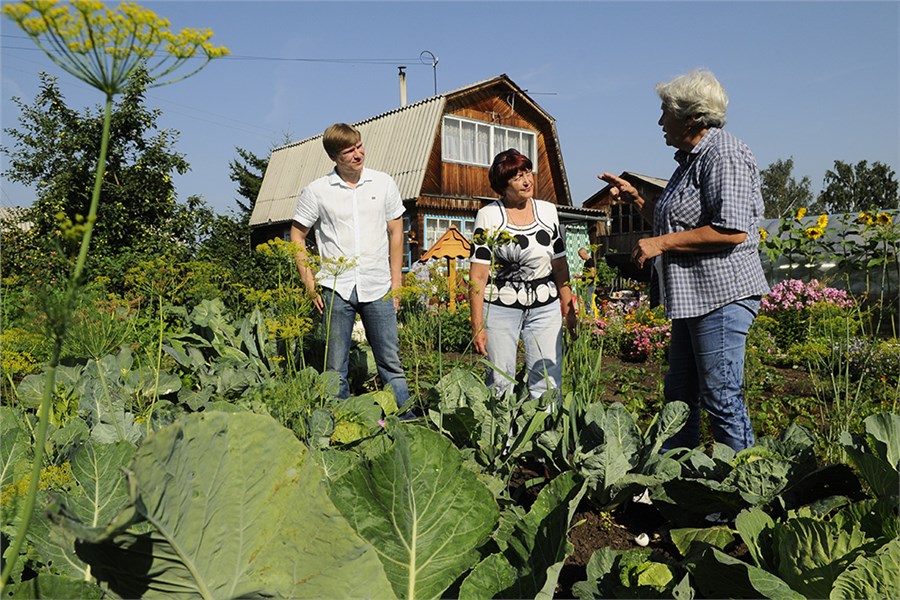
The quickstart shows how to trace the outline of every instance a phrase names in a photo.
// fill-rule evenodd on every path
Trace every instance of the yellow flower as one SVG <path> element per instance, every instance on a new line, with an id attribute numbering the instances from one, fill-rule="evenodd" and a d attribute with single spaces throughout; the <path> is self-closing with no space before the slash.
<path id="1" fill-rule="evenodd" d="M 811 240 L 815 240 L 821 237 L 824 232 L 822 228 L 816 227 L 808 227 L 805 231 L 807 238 Z"/>
<path id="2" fill-rule="evenodd" d="M 474 235 L 473 242 L 478 245 L 486 246 L 493 249 L 499 247 L 518 242 L 517 238 L 504 229 L 492 229 L 488 231 L 482 231 Z"/>
<path id="3" fill-rule="evenodd" d="M 209 41 L 213 34 L 210 30 L 185 29 L 176 35 L 169 30 L 170 22 L 136 3 L 124 2 L 115 9 L 107 8 L 103 2 L 92 0 L 72 0 L 71 4 L 59 5 L 58 0 L 26 0 L 20 3 L 3 5 L 3 14 L 15 22 L 54 63 L 74 76 L 111 96 L 121 92 L 129 78 L 141 64 L 152 58 L 157 59 L 146 67 L 153 82 L 147 87 L 155 87 L 183 79 L 199 71 L 211 60 L 229 54 L 226 48 L 212 46 Z M 194 56 L 205 56 L 205 60 L 186 75 L 176 77 L 172 74 Z"/>
<path id="4" fill-rule="evenodd" d="M 768 234 L 767 230 L 763 228 L 759 228 L 760 241 L 763 242 L 767 240 Z"/>
<path id="5" fill-rule="evenodd" d="M 806 215 L 807 211 L 806 207 L 802 207 L 798 209 L 796 216 L 796 218 L 798 221 L 802 219 Z"/>
<path id="6" fill-rule="evenodd" d="M 827 214 L 822 214 L 818 217 L 817 222 L 817 226 L 822 229 L 823 229 L 827 226 L 828 222 L 828 218 Z"/>
<path id="7" fill-rule="evenodd" d="M 880 226 L 886 226 L 891 224 L 892 220 L 891 216 L 887 213 L 881 212 L 883 213 L 878 213 L 875 219 L 876 224 Z"/>
<path id="8" fill-rule="evenodd" d="M 70 463 L 65 461 L 60 466 L 50 465 L 40 471 L 39 482 L 39 489 L 44 490 L 67 491 L 74 481 Z M 10 502 L 16 497 L 24 496 L 30 484 L 31 476 L 27 474 L 21 479 L 13 482 L 3 488 L 2 493 L 2 501 L 4 505 Z"/>
<path id="9" fill-rule="evenodd" d="M 868 226 L 870 226 L 875 222 L 871 214 L 867 212 L 862 212 L 857 216 L 857 221 Z"/>

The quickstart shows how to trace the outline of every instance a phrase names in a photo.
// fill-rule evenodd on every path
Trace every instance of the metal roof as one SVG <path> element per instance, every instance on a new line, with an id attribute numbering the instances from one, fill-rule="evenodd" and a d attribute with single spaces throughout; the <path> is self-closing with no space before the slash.
<path id="1" fill-rule="evenodd" d="M 584 221 L 604 221 L 608 218 L 608 214 L 604 211 L 597 209 L 578 207 L 557 205 L 557 212 L 561 222 Z"/>
<path id="2" fill-rule="evenodd" d="M 666 179 L 649 176 L 644 175 L 629 171 L 625 171 L 622 175 L 629 175 L 633 177 L 644 181 L 661 188 L 665 188 L 668 183 L 668 179 Z"/>
<path id="3" fill-rule="evenodd" d="M 12 227 L 16 227 L 24 231 L 29 231 L 35 225 L 31 219 L 32 213 L 32 208 L 8 206 L 0 206 L 0 229 L 7 231 Z"/>
<path id="4" fill-rule="evenodd" d="M 612 202 L 608 195 L 610 190 L 614 184 L 607 184 L 601 189 L 593 194 L 582 203 L 582 207 L 593 209 L 598 206 L 609 206 Z M 623 171 L 619 176 L 634 183 L 640 181 L 656 187 L 661 191 L 667 186 L 669 180 L 644 175 L 629 171 Z"/>
<path id="5" fill-rule="evenodd" d="M 545 117 L 551 125 L 557 160 L 562 174 L 563 195 L 560 204 L 572 203 L 569 191 L 554 119 L 507 76 L 503 74 L 378 115 L 353 124 L 361 133 L 366 150 L 366 166 L 390 174 L 396 181 L 403 201 L 418 198 L 420 193 L 427 166 L 448 99 L 499 83 L 504 83 L 516 92 L 535 110 Z M 250 226 L 280 223 L 292 220 L 301 190 L 314 180 L 330 172 L 334 165 L 325 153 L 321 134 L 275 149 L 271 155 L 250 220 Z"/>
<path id="6" fill-rule="evenodd" d="M 353 124 L 359 130 L 366 149 L 366 166 L 389 174 L 396 180 L 403 201 L 418 197 L 447 96 L 440 95 Z M 250 221 L 250 226 L 292 221 L 300 191 L 314 180 L 330 172 L 335 167 L 323 148 L 319 135 L 275 149 L 270 158 Z"/>

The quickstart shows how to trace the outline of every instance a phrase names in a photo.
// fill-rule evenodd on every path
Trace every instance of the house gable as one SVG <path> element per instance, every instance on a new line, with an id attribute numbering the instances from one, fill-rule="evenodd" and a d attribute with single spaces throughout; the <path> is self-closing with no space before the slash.
<path id="1" fill-rule="evenodd" d="M 477 211 L 486 201 L 498 197 L 488 183 L 488 165 L 494 154 L 509 147 L 490 148 L 477 165 L 473 161 L 445 159 L 445 117 L 474 124 L 483 132 L 490 129 L 489 143 L 500 145 L 506 140 L 515 139 L 515 132 L 525 132 L 520 139 L 533 138 L 532 156 L 536 173 L 536 197 L 566 207 L 572 206 L 554 120 L 504 74 L 354 124 L 360 131 L 366 150 L 366 166 L 389 173 L 396 180 L 406 209 L 404 219 L 407 262 L 417 259 L 446 229 L 447 224 L 454 224 L 463 232 L 468 231 Z M 273 150 L 250 221 L 255 241 L 287 236 L 300 192 L 309 183 L 331 171 L 334 165 L 324 152 L 319 135 Z"/>

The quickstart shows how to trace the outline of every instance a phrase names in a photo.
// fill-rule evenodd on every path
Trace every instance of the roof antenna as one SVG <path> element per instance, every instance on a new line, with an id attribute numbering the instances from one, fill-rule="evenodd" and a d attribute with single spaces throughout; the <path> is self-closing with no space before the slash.
<path id="1" fill-rule="evenodd" d="M 420 60 L 423 64 L 427 64 L 423 58 L 424 54 L 429 56 L 431 60 L 431 65 L 433 69 L 434 87 L 434 95 L 437 96 L 438 94 L 437 82 L 436 71 L 436 67 L 439 61 L 439 60 L 431 51 L 425 50 L 420 53 Z"/>

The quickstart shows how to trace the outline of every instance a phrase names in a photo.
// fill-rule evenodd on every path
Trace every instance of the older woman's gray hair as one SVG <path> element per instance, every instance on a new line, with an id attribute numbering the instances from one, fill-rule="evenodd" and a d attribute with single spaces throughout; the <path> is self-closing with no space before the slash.
<path id="1" fill-rule="evenodd" d="M 658 83 L 656 87 L 656 91 L 663 103 L 672 114 L 681 120 L 692 116 L 700 124 L 705 127 L 724 127 L 726 120 L 728 98 L 723 87 L 710 71 L 703 69 L 695 69 L 668 82 Z"/>

